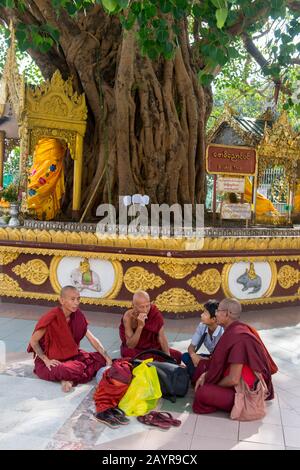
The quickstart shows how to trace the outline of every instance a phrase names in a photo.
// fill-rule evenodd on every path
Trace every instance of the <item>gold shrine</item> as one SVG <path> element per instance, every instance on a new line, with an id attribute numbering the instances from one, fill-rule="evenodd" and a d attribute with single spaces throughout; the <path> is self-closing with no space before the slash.
<path id="1" fill-rule="evenodd" d="M 289 208 L 289 222 L 291 216 L 292 210 L 300 213 L 300 133 L 296 133 L 289 122 L 287 112 L 283 111 L 276 120 L 273 112 L 269 108 L 260 116 L 256 119 L 246 118 L 239 115 L 229 106 L 225 105 L 224 113 L 220 116 L 215 124 L 208 134 L 207 143 L 212 143 L 228 145 L 245 146 L 256 149 L 257 155 L 257 169 L 254 177 L 253 188 L 253 204 L 255 213 L 257 198 L 257 192 L 263 177 L 265 171 L 279 166 L 283 168 L 287 184 L 286 190 L 288 194 L 287 201 Z M 273 217 L 271 223 L 275 225 L 281 221 L 280 217 Z M 256 220 L 260 222 L 262 221 L 269 222 L 268 217 L 264 217 Z M 299 199 L 299 203 L 295 204 L 295 194 Z"/>
<path id="2" fill-rule="evenodd" d="M 69 149 L 71 157 L 74 161 L 73 194 L 72 209 L 74 214 L 80 212 L 81 196 L 81 188 L 83 157 L 83 141 L 86 129 L 87 109 L 84 94 L 78 95 L 73 89 L 71 77 L 64 81 L 58 69 L 51 78 L 38 86 L 31 86 L 26 84 L 23 76 L 19 74 L 16 58 L 14 31 L 11 27 L 11 44 L 8 50 L 4 71 L 0 83 L 0 116 L 3 116 L 8 102 L 12 105 L 15 119 L 18 127 L 18 133 L 20 140 L 20 164 L 21 186 L 25 190 L 27 186 L 27 178 L 26 169 L 28 155 L 32 155 L 39 140 L 43 138 L 53 138 L 65 141 Z M 4 146 L 2 145 L 3 150 L 0 156 L 0 173 L 2 179 L 3 171 Z"/>

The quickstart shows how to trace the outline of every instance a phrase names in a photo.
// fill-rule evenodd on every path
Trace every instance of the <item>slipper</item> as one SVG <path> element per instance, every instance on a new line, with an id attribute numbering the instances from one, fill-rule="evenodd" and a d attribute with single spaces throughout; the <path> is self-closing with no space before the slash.
<path id="1" fill-rule="evenodd" d="M 162 429 L 166 430 L 170 429 L 170 425 L 168 423 L 161 421 L 163 420 L 158 420 L 156 416 L 154 415 L 147 414 L 147 415 L 137 417 L 137 420 L 142 423 L 145 424 L 152 426 L 158 427 Z"/>
<path id="2" fill-rule="evenodd" d="M 117 408 L 111 408 L 109 411 L 112 416 L 122 425 L 126 425 L 130 423 L 130 419 L 127 418 L 124 412 L 120 409 L 116 407 Z"/>
<path id="3" fill-rule="evenodd" d="M 94 416 L 97 420 L 98 421 L 105 424 L 111 428 L 113 429 L 118 428 L 120 427 L 120 423 L 118 422 L 114 416 L 109 413 L 109 410 L 106 410 L 102 412 L 95 413 Z"/>
<path id="4" fill-rule="evenodd" d="M 148 414 L 156 416 L 157 420 L 161 420 L 169 425 L 177 427 L 181 425 L 181 420 L 173 418 L 173 416 L 168 412 L 159 412 L 153 411 Z"/>

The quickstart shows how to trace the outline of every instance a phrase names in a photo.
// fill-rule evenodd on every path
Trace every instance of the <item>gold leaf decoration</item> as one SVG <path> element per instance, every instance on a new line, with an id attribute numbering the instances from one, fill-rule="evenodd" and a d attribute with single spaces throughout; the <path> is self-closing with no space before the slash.
<path id="1" fill-rule="evenodd" d="M 44 261 L 38 259 L 34 259 L 29 261 L 29 262 L 18 265 L 13 268 L 13 272 L 22 278 L 24 278 L 30 282 L 35 285 L 40 285 L 46 282 L 49 275 L 49 271 L 48 267 Z"/>
<path id="2" fill-rule="evenodd" d="M 202 273 L 195 276 L 188 280 L 188 284 L 192 287 L 207 294 L 211 295 L 216 293 L 220 289 L 222 280 L 220 272 L 216 268 L 208 269 Z"/>
<path id="3" fill-rule="evenodd" d="M 128 269 L 124 277 L 124 283 L 128 291 L 133 293 L 139 290 L 144 290 L 153 289 L 161 286 L 166 283 L 162 278 L 152 273 L 150 273 L 145 269 L 141 267 L 133 267 Z"/>
<path id="4" fill-rule="evenodd" d="M 19 255 L 18 253 L 12 253 L 4 252 L 0 252 L 0 265 L 6 265 L 17 259 Z"/>
<path id="5" fill-rule="evenodd" d="M 172 288 L 157 296 L 155 302 L 156 306 L 162 311 L 177 312 L 175 313 L 200 310 L 202 306 L 191 293 L 181 288 Z"/>
<path id="6" fill-rule="evenodd" d="M 193 272 L 196 268 L 198 264 L 187 264 L 167 263 L 159 263 L 159 267 L 164 273 L 173 278 L 178 279 L 182 279 Z"/>
<path id="7" fill-rule="evenodd" d="M 1 295 L 5 295 L 10 292 L 22 292 L 22 288 L 19 286 L 18 282 L 14 280 L 6 274 L 0 273 L 0 291 Z"/>
<path id="8" fill-rule="evenodd" d="M 300 279 L 300 272 L 296 269 L 288 265 L 283 265 L 279 270 L 277 278 L 279 284 L 282 288 L 287 289 L 298 283 Z"/>

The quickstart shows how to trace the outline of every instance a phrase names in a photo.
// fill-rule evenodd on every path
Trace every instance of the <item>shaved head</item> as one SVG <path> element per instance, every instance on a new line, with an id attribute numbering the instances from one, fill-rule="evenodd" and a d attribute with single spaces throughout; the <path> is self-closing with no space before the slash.
<path id="1" fill-rule="evenodd" d="M 242 311 L 242 307 L 240 302 L 237 300 L 233 298 L 226 298 L 228 299 L 223 299 L 220 303 L 219 307 L 220 311 L 222 309 L 227 310 L 230 316 L 233 320 L 237 320 L 240 316 Z"/>
<path id="2" fill-rule="evenodd" d="M 70 286 L 66 286 L 61 289 L 60 294 L 60 298 L 65 298 L 67 294 L 71 291 L 77 291 L 77 290 L 74 286 L 68 285 Z"/>
<path id="3" fill-rule="evenodd" d="M 133 303 L 136 303 L 136 301 L 143 300 L 150 301 L 150 297 L 148 293 L 145 291 L 139 290 L 141 291 L 137 291 L 133 296 Z"/>

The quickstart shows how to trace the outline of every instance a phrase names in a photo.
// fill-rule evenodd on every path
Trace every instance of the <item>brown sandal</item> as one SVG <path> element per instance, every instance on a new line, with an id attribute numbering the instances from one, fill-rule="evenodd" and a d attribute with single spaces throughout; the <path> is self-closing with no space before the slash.
<path id="1" fill-rule="evenodd" d="M 157 416 L 149 413 L 143 416 L 138 416 L 137 419 L 139 422 L 152 426 L 158 427 L 162 429 L 166 430 L 170 429 L 170 424 L 157 418 Z"/>
<path id="2" fill-rule="evenodd" d="M 153 411 L 148 414 L 156 416 L 156 419 L 168 424 L 171 426 L 173 426 L 177 427 L 181 425 L 181 421 L 178 419 L 173 418 L 173 416 L 168 412 L 159 412 Z"/>

